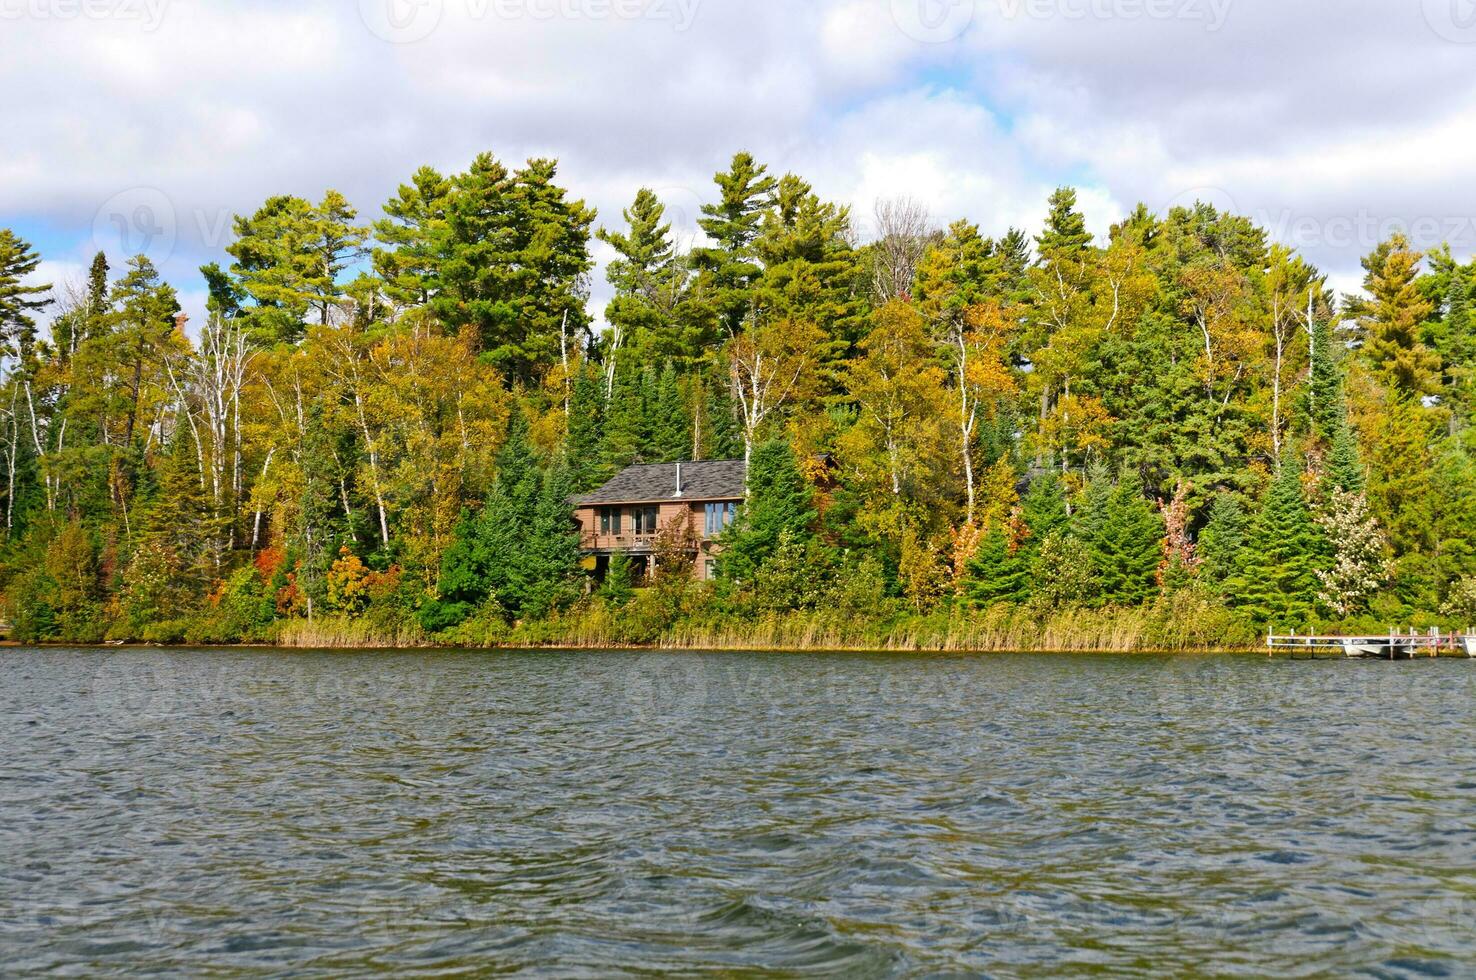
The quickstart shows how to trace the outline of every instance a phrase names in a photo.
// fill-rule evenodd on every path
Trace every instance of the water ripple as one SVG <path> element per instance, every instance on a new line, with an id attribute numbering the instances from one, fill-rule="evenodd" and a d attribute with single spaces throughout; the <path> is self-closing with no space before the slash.
<path id="1" fill-rule="evenodd" d="M 1254 658 L 946 657 L 727 655 L 317 653 L 23 650 L 0 654 L 0 973 L 107 976 L 147 972 L 194 975 L 696 974 L 841 976 L 1276 975 L 1460 976 L 1476 973 L 1476 672 L 1469 663 L 1270 663 Z"/>

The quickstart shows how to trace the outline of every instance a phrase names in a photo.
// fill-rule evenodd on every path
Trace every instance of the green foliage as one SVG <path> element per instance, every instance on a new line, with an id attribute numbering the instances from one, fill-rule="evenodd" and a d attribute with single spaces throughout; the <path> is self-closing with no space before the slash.
<path id="1" fill-rule="evenodd" d="M 566 467 L 555 466 L 543 471 L 532 462 L 521 417 L 515 416 L 500 461 L 500 473 L 495 487 L 479 513 L 463 517 L 455 541 L 442 560 L 437 600 L 422 607 L 420 621 L 426 632 L 435 633 L 460 625 L 480 609 L 496 609 L 509 620 L 543 617 L 569 606 L 578 596 L 579 539 L 571 513 L 572 476 Z"/>
<path id="2" fill-rule="evenodd" d="M 978 550 L 968 564 L 967 596 L 975 606 L 983 608 L 999 603 L 1018 604 L 1029 599 L 1032 578 L 1031 557 L 1012 536 L 1008 527 L 1000 521 L 985 537 Z"/>
<path id="3" fill-rule="evenodd" d="M 1216 588 L 1224 587 L 1235 574 L 1240 565 L 1243 551 L 1249 538 L 1250 521 L 1238 495 L 1222 491 L 1214 499 L 1207 522 L 1199 538 L 1197 552 L 1200 562 L 1201 573 L 1208 584 Z"/>
<path id="4" fill-rule="evenodd" d="M 1366 295 L 1339 301 L 1320 272 L 1246 219 L 1200 203 L 1158 216 L 1140 204 L 1098 244 L 1068 187 L 1052 193 L 1036 248 L 1022 231 L 986 238 L 975 223 L 899 212 L 883 239 L 857 250 L 851 215 L 800 175 L 774 173 L 740 152 L 717 179 L 699 220 L 705 237 L 687 253 L 658 195 L 644 188 L 599 239 L 613 250 L 603 336 L 594 337 L 588 299 L 593 211 L 559 185 L 553 160 L 511 168 L 483 153 L 462 173 L 416 170 L 367 229 L 341 195 L 275 195 L 237 222 L 227 257 L 201 268 L 208 318 L 181 330 L 178 295 L 144 256 L 115 273 L 96 255 L 81 286 L 57 294 L 48 337 L 36 328 L 53 295 L 34 281 L 42 258 L 13 232 L 0 230 L 0 582 L 18 637 L 33 639 L 144 638 L 398 641 L 550 642 L 576 635 L 639 639 L 814 636 L 904 644 L 992 643 L 1037 627 L 1064 648 L 1111 631 L 1176 648 L 1214 628 L 1237 637 L 1269 620 L 1290 629 L 1321 613 L 1388 625 L 1429 623 L 1476 578 L 1476 341 L 1471 312 L 1476 266 L 1394 236 L 1366 259 Z M 667 574 L 634 596 L 617 563 L 602 598 L 586 598 L 570 505 L 631 463 L 740 457 L 753 448 L 749 499 L 719 548 L 720 583 L 683 579 L 693 549 L 677 548 Z M 1316 470 L 1276 457 L 1290 445 Z M 1041 472 L 1018 501 L 1017 474 Z"/>
<path id="5" fill-rule="evenodd" d="M 272 196 L 250 217 L 237 216 L 234 221 L 235 240 L 226 250 L 235 260 L 230 271 L 235 278 L 234 289 L 250 301 L 245 311 L 254 334 L 265 343 L 290 342 L 300 339 L 308 322 L 327 323 L 331 311 L 341 297 L 341 274 L 362 256 L 369 228 L 353 224 L 357 214 L 340 192 L 329 190 L 318 205 L 293 196 Z"/>
<path id="6" fill-rule="evenodd" d="M 1143 495 L 1140 483 L 1133 474 L 1125 474 L 1119 481 L 1107 501 L 1100 521 L 1088 542 L 1100 588 L 1099 597 L 1104 602 L 1126 605 L 1139 604 L 1157 592 L 1157 573 L 1162 558 L 1163 522 Z"/>
<path id="7" fill-rule="evenodd" d="M 699 225 L 713 244 L 693 251 L 692 264 L 698 271 L 702 293 L 711 297 L 710 303 L 725 333 L 732 335 L 740 332 L 754 305 L 752 290 L 763 271 L 754 252 L 754 243 L 778 182 L 748 152 L 734 155 L 729 171 L 714 175 L 720 194 L 719 202 L 703 205 Z"/>
<path id="8" fill-rule="evenodd" d="M 1268 491 L 1253 526 L 1239 569 L 1227 585 L 1231 603 L 1245 610 L 1255 621 L 1279 629 L 1302 628 L 1313 620 L 1320 586 L 1317 573 L 1322 567 L 1325 544 L 1308 509 L 1301 482 L 1302 470 L 1290 453 L 1283 459 L 1281 472 Z"/>
<path id="9" fill-rule="evenodd" d="M 615 605 L 622 606 L 629 602 L 634 595 L 632 562 L 627 554 L 620 552 L 610 558 L 605 580 L 599 592 L 600 596 Z"/>
<path id="10" fill-rule="evenodd" d="M 752 581 L 759 569 L 778 549 L 782 540 L 789 540 L 791 547 L 806 547 L 817 518 L 813 488 L 800 471 L 793 450 L 787 442 L 777 440 L 756 446 L 748 473 L 748 496 L 735 523 L 723 536 L 724 550 L 719 561 L 720 574 L 726 579 L 741 582 Z"/>

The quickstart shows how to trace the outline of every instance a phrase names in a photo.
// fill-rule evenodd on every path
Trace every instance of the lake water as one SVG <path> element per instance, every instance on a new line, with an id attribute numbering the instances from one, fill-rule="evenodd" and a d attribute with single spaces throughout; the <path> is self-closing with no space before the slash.
<path id="1" fill-rule="evenodd" d="M 1043 976 L 1121 974 L 1471 976 L 1476 965 L 1476 663 L 1273 662 L 1253 657 L 920 657 L 752 654 L 356 653 L 10 650 L 0 657 L 0 974 L 417 975 L 493 972 L 604 976 L 618 973 Z"/>

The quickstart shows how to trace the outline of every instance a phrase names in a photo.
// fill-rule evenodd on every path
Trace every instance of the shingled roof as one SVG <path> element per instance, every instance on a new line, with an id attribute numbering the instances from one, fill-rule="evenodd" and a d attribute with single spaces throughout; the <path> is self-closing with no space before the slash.
<path id="1" fill-rule="evenodd" d="M 745 496 L 746 464 L 742 459 L 710 461 L 638 465 L 628 467 L 595 492 L 576 500 L 577 504 L 656 503 L 672 500 L 738 500 Z M 680 465 L 682 492 L 677 495 L 677 473 Z"/>

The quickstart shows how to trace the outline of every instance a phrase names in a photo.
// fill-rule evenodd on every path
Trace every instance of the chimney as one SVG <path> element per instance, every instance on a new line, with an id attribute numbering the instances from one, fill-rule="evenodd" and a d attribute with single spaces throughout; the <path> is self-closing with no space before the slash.
<path id="1" fill-rule="evenodd" d="M 682 462 L 677 460 L 676 467 L 676 488 L 675 497 L 682 497 L 684 490 L 683 483 Z"/>

